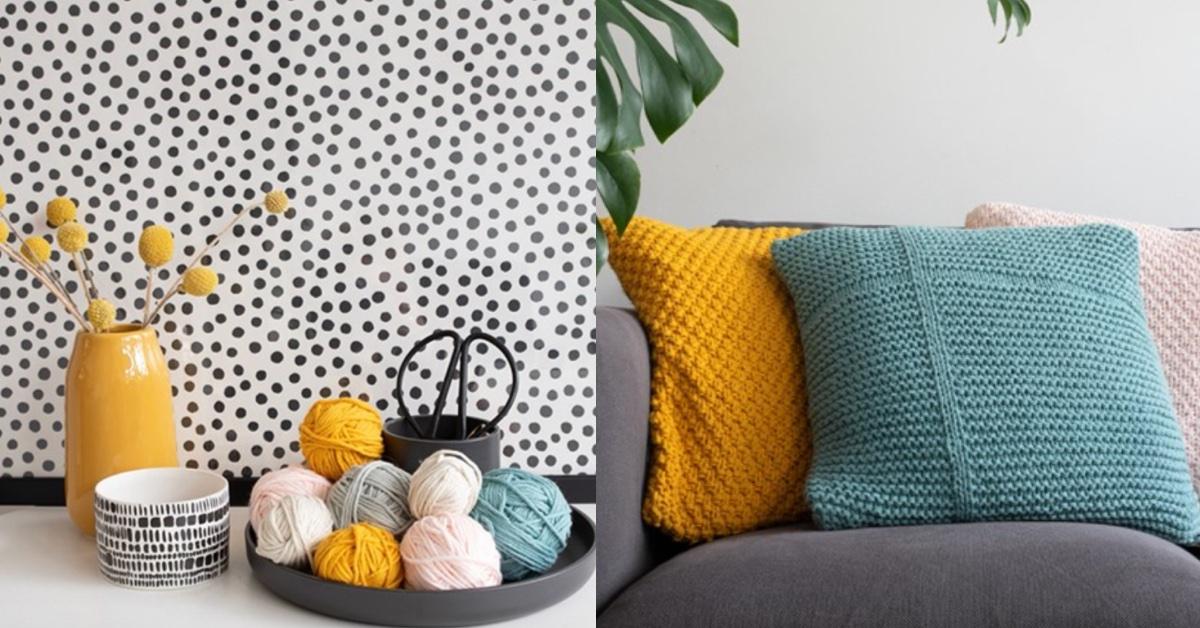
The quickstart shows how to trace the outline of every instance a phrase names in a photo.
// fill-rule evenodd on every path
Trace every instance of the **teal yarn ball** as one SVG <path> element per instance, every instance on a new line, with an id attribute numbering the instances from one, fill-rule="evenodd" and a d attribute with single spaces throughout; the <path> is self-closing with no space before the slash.
<path id="1" fill-rule="evenodd" d="M 571 528 L 571 510 L 567 501 L 555 483 L 543 477 L 523 470 L 506 468 L 489 471 L 484 476 L 477 502 L 470 515 L 492 535 L 501 557 L 501 571 L 505 582 L 520 580 L 530 575 L 543 573 L 549 569 L 566 546 Z"/>
<path id="2" fill-rule="evenodd" d="M 340 529 L 355 523 L 363 522 L 375 524 L 398 536 L 402 535 L 415 520 L 410 510 L 408 500 L 411 477 L 407 472 L 386 461 L 373 461 L 350 468 L 331 486 L 325 500 L 333 516 L 335 529 Z"/>

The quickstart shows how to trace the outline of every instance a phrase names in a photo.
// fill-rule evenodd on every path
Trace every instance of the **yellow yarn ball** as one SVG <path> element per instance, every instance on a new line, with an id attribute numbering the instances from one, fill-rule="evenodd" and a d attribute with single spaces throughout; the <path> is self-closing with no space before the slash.
<path id="1" fill-rule="evenodd" d="M 287 210 L 289 203 L 289 199 L 285 191 L 279 190 L 274 190 L 266 194 L 263 205 L 267 211 L 273 214 L 280 214 Z"/>
<path id="2" fill-rule="evenodd" d="M 116 307 L 111 303 L 102 299 L 95 299 L 90 302 L 86 311 L 86 316 L 89 321 L 97 332 L 102 332 L 108 329 L 114 324 L 116 316 Z"/>
<path id="3" fill-rule="evenodd" d="M 73 201 L 67 197 L 57 197 L 49 202 L 46 207 L 46 213 L 47 223 L 52 227 L 58 227 L 76 219 L 77 211 L 77 207 Z"/>
<path id="4" fill-rule="evenodd" d="M 86 248 L 88 241 L 88 231 L 79 222 L 69 222 L 59 227 L 57 231 L 57 236 L 59 245 L 66 253 L 77 253 Z"/>
<path id="5" fill-rule="evenodd" d="M 214 291 L 219 281 L 217 274 L 211 268 L 200 266 L 187 270 L 184 275 L 181 286 L 181 291 L 185 294 L 196 296 L 206 296 Z"/>
<path id="6" fill-rule="evenodd" d="M 145 264 L 152 268 L 157 268 L 169 262 L 173 255 L 174 245 L 173 236 L 170 230 L 160 225 L 152 225 L 144 229 L 139 239 L 138 246 L 139 255 Z"/>
<path id="7" fill-rule="evenodd" d="M 399 544 L 390 532 L 378 526 L 368 523 L 357 523 L 326 536 L 317 546 L 314 552 L 312 563 L 314 573 L 320 578 L 357 586 L 381 588 L 398 588 L 403 578 L 403 570 Z"/>
<path id="8" fill-rule="evenodd" d="M 383 452 L 382 420 L 377 410 L 368 403 L 351 398 L 317 400 L 310 408 L 301 425 L 299 438 L 301 449 L 311 470 L 335 482 L 344 472 L 352 467 L 380 458 Z"/>
<path id="9" fill-rule="evenodd" d="M 51 246 L 49 242 L 42 237 L 32 236 L 25 240 L 20 252 L 29 262 L 35 265 L 41 264 L 49 260 L 51 256 Z"/>

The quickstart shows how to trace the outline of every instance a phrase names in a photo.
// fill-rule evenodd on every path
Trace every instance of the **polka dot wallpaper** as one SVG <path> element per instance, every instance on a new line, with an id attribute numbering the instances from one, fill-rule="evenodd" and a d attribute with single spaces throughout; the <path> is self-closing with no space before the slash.
<path id="1" fill-rule="evenodd" d="M 256 211 L 233 230 L 210 260 L 222 283 L 206 300 L 176 299 L 157 325 L 172 373 L 180 457 L 187 465 L 247 478 L 298 460 L 297 421 L 317 398 L 349 394 L 372 402 L 387 419 L 395 416 L 394 382 L 401 359 L 417 340 L 438 329 L 481 330 L 502 337 L 522 368 L 518 401 L 504 427 L 503 452 L 507 463 L 547 474 L 594 474 L 594 186 L 589 161 L 593 131 L 592 4 L 575 0 L 445 0 L 267 2 L 175 0 L 168 2 L 12 2 L 0 4 L 0 183 L 8 191 L 7 213 L 21 236 L 48 233 L 41 207 L 60 193 L 75 198 L 91 235 L 91 267 L 124 321 L 140 319 L 146 278 L 136 254 L 136 235 L 149 223 L 165 224 L 176 233 L 177 258 L 156 277 L 155 286 L 166 284 L 231 212 L 278 185 L 293 195 L 293 208 L 280 217 Z M 59 305 L 9 260 L 0 267 L 0 475 L 54 477 L 63 473 L 63 378 L 76 329 Z M 489 418 L 506 399 L 508 376 L 497 350 L 477 342 L 470 381 L 470 414 Z M 427 411 L 443 371 L 446 351 L 430 348 L 404 378 L 410 404 Z M 53 262 L 70 289 L 79 290 L 65 259 Z"/>

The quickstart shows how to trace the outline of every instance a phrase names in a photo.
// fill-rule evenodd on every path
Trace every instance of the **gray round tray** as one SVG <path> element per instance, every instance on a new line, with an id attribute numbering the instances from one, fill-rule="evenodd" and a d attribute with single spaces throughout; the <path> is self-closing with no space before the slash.
<path id="1" fill-rule="evenodd" d="M 566 547 L 550 570 L 543 574 L 519 581 L 486 588 L 437 592 L 428 592 L 360 587 L 323 580 L 306 571 L 282 566 L 256 555 L 256 535 L 248 523 L 245 530 L 246 554 L 256 578 L 274 594 L 294 604 L 325 615 L 365 623 L 394 626 L 433 627 L 463 626 L 502 621 L 526 615 L 547 607 L 569 597 L 587 582 L 595 568 L 595 526 L 585 514 L 573 508 L 571 533 Z"/>

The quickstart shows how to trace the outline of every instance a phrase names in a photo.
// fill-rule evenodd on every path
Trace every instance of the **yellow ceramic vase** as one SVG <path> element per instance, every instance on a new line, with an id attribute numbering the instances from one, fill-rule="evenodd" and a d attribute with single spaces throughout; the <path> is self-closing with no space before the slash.
<path id="1" fill-rule="evenodd" d="M 139 468 L 174 466 L 178 465 L 169 373 L 154 331 L 131 325 L 117 325 L 109 333 L 78 333 L 67 371 L 66 390 L 66 503 L 71 519 L 85 534 L 94 535 L 93 488 L 98 481 L 116 473 Z"/>

